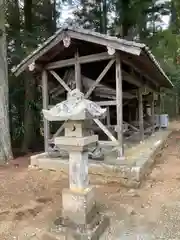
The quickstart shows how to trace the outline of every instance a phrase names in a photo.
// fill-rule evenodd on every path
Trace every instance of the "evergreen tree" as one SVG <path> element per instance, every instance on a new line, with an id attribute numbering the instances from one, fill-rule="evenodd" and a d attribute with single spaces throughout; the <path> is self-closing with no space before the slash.
<path id="1" fill-rule="evenodd" d="M 5 23 L 5 4 L 4 0 L 0 0 L 0 163 L 4 163 L 6 161 L 10 160 L 12 157 L 11 145 L 9 129 L 9 118 L 8 111 L 9 113 L 8 102 L 8 80 L 7 63 L 6 56 L 7 58 L 6 49 L 6 44 Z"/>

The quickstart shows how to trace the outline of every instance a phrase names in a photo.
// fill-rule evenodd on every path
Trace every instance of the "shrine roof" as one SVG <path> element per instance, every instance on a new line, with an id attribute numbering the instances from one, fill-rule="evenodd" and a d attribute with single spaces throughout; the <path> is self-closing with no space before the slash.
<path id="1" fill-rule="evenodd" d="M 112 48 L 120 52 L 121 60 L 127 62 L 135 69 L 142 73 L 145 78 L 150 78 L 161 87 L 172 88 L 173 84 L 165 73 L 156 59 L 149 49 L 145 44 L 127 40 L 103 34 L 98 33 L 91 30 L 82 29 L 82 28 L 67 27 L 58 30 L 54 35 L 49 38 L 43 43 L 34 51 L 29 55 L 17 66 L 12 69 L 12 72 L 17 76 L 21 74 L 24 71 L 33 63 L 37 64 L 43 67 L 55 60 L 56 60 L 58 56 L 62 60 L 70 58 L 69 57 L 68 53 L 64 54 L 64 52 L 70 52 L 70 48 L 64 48 L 62 42 L 65 36 L 69 36 L 73 41 L 72 47 L 76 45 L 77 46 L 84 51 L 82 55 L 86 55 L 95 53 L 99 52 L 104 52 L 103 48 L 104 49 L 108 47 Z"/>

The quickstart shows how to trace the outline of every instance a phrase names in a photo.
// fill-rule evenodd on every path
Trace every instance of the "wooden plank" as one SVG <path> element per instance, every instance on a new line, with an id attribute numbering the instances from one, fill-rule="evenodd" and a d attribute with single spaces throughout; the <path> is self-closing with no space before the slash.
<path id="1" fill-rule="evenodd" d="M 103 132 L 108 136 L 110 140 L 114 142 L 118 142 L 116 138 L 115 138 L 104 124 L 98 119 L 93 119 L 95 123 L 99 126 L 100 130 L 101 128 Z"/>
<path id="2" fill-rule="evenodd" d="M 107 65 L 101 73 L 94 83 L 90 88 L 86 94 L 85 97 L 88 98 L 96 87 L 100 82 L 111 67 L 115 61 L 113 58 Z"/>
<path id="3" fill-rule="evenodd" d="M 139 121 L 140 135 L 141 141 L 144 141 L 144 125 L 143 110 L 143 105 L 142 92 L 142 88 L 139 88 L 138 91 L 138 101 L 139 99 L 138 104 L 139 102 L 138 106 L 139 116 Z"/>
<path id="4" fill-rule="evenodd" d="M 116 101 L 98 101 L 100 102 L 95 102 L 100 106 L 112 106 L 116 105 Z"/>
<path id="5" fill-rule="evenodd" d="M 94 62 L 106 60 L 112 59 L 115 57 L 110 55 L 106 52 L 102 52 L 104 53 L 93 54 L 79 57 L 79 62 L 80 64 L 84 64 Z M 71 66 L 75 65 L 76 61 L 76 58 L 72 58 L 70 59 L 62 60 L 54 62 L 52 62 L 46 65 L 45 68 L 49 70 L 54 69 L 65 67 Z"/>
<path id="6" fill-rule="evenodd" d="M 44 70 L 42 73 L 42 95 L 43 105 L 43 109 L 48 109 L 49 100 L 48 91 L 48 78 L 47 71 Z M 44 125 L 44 148 L 45 152 L 49 152 L 48 151 L 49 146 L 48 141 L 50 133 L 49 124 L 48 119 L 47 121 L 44 117 L 43 119 Z"/>
<path id="7" fill-rule="evenodd" d="M 122 75 L 121 68 L 120 55 L 118 54 L 116 54 L 116 89 L 116 100 L 117 106 L 116 104 L 117 122 L 117 134 L 119 145 L 120 145 L 118 151 L 118 156 L 119 158 L 123 158 L 124 156 L 123 137 L 123 99 L 122 82 Z"/>
<path id="8" fill-rule="evenodd" d="M 81 92 L 82 88 L 81 75 L 81 68 L 79 60 L 79 55 L 78 50 L 75 55 L 75 76 L 76 88 L 80 90 Z"/>
<path id="9" fill-rule="evenodd" d="M 67 84 L 63 81 L 57 73 L 52 70 L 50 72 L 55 78 L 64 88 L 67 92 L 71 92 L 71 90 Z"/>
<path id="10" fill-rule="evenodd" d="M 99 143 L 101 147 L 112 146 L 117 146 L 118 144 L 118 142 L 110 141 L 99 141 Z"/>

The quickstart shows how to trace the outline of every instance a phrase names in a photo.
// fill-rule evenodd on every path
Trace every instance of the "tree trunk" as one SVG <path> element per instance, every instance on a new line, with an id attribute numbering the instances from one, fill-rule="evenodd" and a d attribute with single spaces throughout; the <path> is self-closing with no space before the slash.
<path id="1" fill-rule="evenodd" d="M 103 22 L 102 20 L 103 24 L 103 33 L 106 34 L 107 32 L 107 0 L 103 0 L 103 7 L 102 16 L 103 14 L 102 18 L 103 16 Z"/>
<path id="2" fill-rule="evenodd" d="M 47 21 L 46 20 L 46 25 L 45 25 L 48 37 L 52 35 L 53 35 L 56 30 L 56 1 L 54 0 L 52 4 L 50 0 L 46 0 L 45 2 L 46 6 L 45 9 L 46 13 L 46 17 Z"/>
<path id="3" fill-rule="evenodd" d="M 24 119 L 24 136 L 22 144 L 21 151 L 24 153 L 28 152 L 32 146 L 32 144 L 34 140 L 35 135 L 34 120 L 34 115 L 33 106 L 35 99 L 35 85 L 34 80 L 32 75 L 28 70 L 24 75 L 24 82 L 25 96 L 25 100 Z M 24 9 L 25 25 L 25 31 L 27 35 L 30 38 L 32 38 L 32 0 L 25 0 L 24 3 Z M 32 49 L 32 46 L 29 46 L 29 44 L 26 45 L 27 49 Z"/>
<path id="4" fill-rule="evenodd" d="M 6 57 L 6 46 L 5 25 L 5 17 L 4 0 L 0 0 L 0 164 L 6 162 L 12 158 L 12 154 L 10 137 L 9 126 L 9 118 L 8 111 L 9 113 L 8 96 L 8 75 Z"/>
<path id="5" fill-rule="evenodd" d="M 25 100 L 24 119 L 24 138 L 22 144 L 21 152 L 23 153 L 27 153 L 32 147 L 34 140 L 35 138 L 36 140 L 36 134 L 35 123 L 34 118 L 35 112 L 33 109 L 35 98 L 35 80 L 31 74 L 30 72 L 26 72 L 24 81 L 26 82 L 24 83 L 25 89 Z"/>

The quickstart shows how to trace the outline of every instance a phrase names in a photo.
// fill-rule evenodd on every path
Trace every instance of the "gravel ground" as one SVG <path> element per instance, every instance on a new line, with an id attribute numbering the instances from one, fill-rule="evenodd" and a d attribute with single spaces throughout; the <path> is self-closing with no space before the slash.
<path id="1" fill-rule="evenodd" d="M 100 185 L 98 179 L 94 178 L 91 184 L 95 185 L 97 190 L 96 194 L 97 200 L 100 204 L 101 211 L 108 215 L 111 220 L 111 228 L 102 236 L 102 240 L 108 239 L 121 240 L 141 240 L 164 239 L 171 240 L 180 239 L 180 232 L 179 228 L 180 222 L 180 150 L 180 132 L 176 131 L 170 137 L 165 148 L 159 155 L 156 160 L 157 160 L 152 172 L 144 182 L 139 190 L 127 189 L 119 186 L 116 182 Z M 5 167 L 0 167 L 0 240 L 7 240 L 15 239 L 22 240 L 39 240 L 42 232 L 47 229 L 52 222 L 59 214 L 61 210 L 61 193 L 63 188 L 68 186 L 67 176 L 60 172 L 32 170 L 28 169 L 28 158 L 20 158 Z M 180 129 L 180 124 L 176 124 L 176 129 Z"/>

